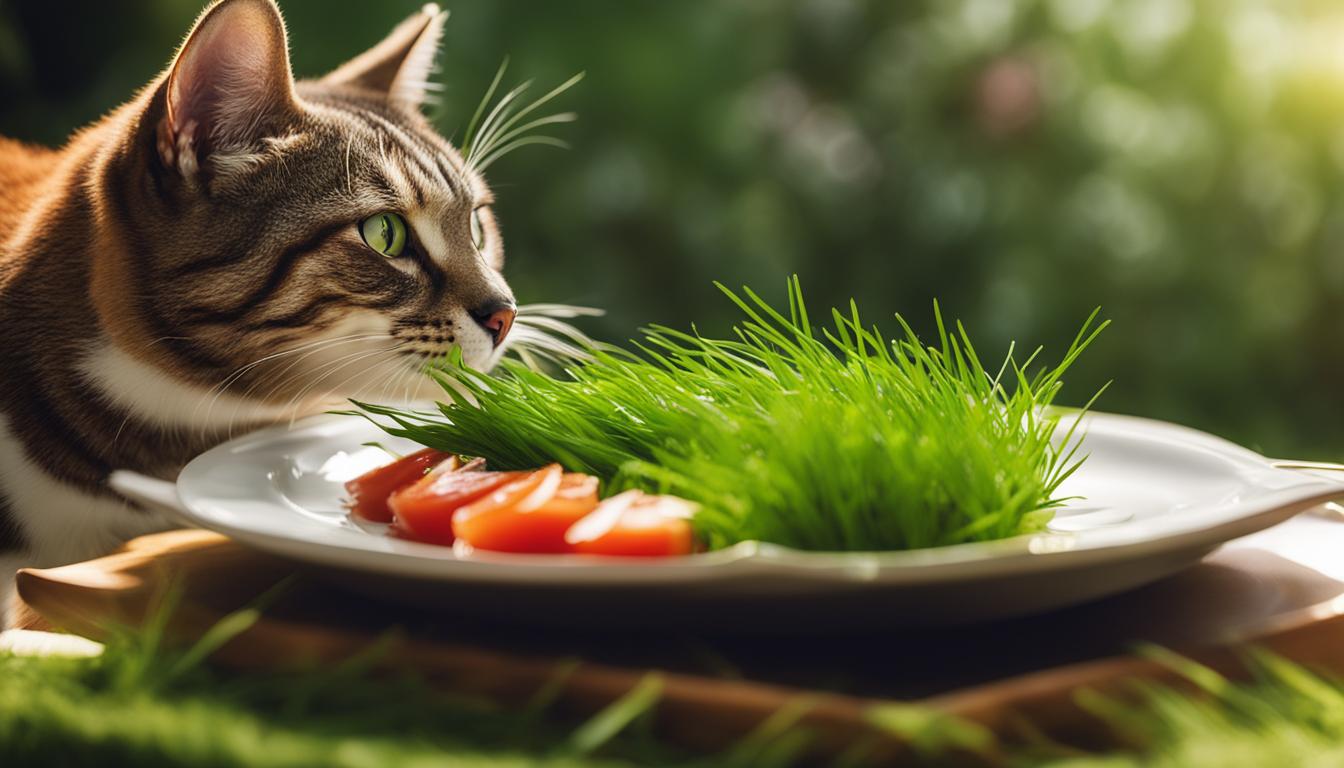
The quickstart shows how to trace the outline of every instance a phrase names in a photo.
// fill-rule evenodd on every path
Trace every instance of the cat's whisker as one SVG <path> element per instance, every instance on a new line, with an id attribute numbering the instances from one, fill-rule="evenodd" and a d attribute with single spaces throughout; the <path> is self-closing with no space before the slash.
<path id="1" fill-rule="evenodd" d="M 473 138 L 470 145 L 467 149 L 467 157 L 466 161 L 469 167 L 474 167 L 474 161 L 479 155 L 479 148 L 487 144 L 497 121 L 501 119 L 501 115 L 507 116 L 507 107 L 511 103 L 529 88 L 532 82 L 528 80 L 506 93 L 492 109 L 481 126 L 479 138 Z"/>
<path id="2" fill-rule="evenodd" d="M 357 361 L 373 356 L 387 353 L 400 347 L 402 342 L 389 346 L 371 350 L 362 350 L 350 353 L 321 364 L 311 371 L 302 372 L 299 376 L 309 377 L 301 388 L 290 397 L 282 411 L 288 411 L 297 404 L 301 404 L 303 398 L 329 377 Z"/>
<path id="3" fill-rule="evenodd" d="M 285 367 L 270 375 L 274 383 L 268 390 L 272 392 L 283 389 L 283 385 L 290 380 L 283 377 L 305 360 L 314 355 L 331 350 L 338 346 L 347 344 L 381 340 L 391 338 L 388 334 L 378 333 L 362 335 L 354 338 L 343 339 L 339 342 L 308 350 L 297 358 L 289 361 Z M 242 393 L 242 397 L 248 397 L 260 381 L 254 383 Z M 295 376 L 302 375 L 302 371 L 298 371 Z"/>
<path id="4" fill-rule="evenodd" d="M 315 353 L 349 343 L 375 339 L 389 335 L 381 333 L 362 333 L 327 339 L 321 339 L 303 344 L 297 347 L 270 354 L 244 365 L 237 369 L 207 393 L 210 398 L 202 424 L 202 433 L 206 430 L 218 401 L 227 391 L 228 387 L 249 371 L 262 364 L 285 356 L 307 352 L 284 369 L 281 373 L 288 370 L 300 361 Z M 240 397 L 245 400 L 257 385 L 255 381 Z M 192 415 L 194 421 L 202 405 L 198 404 Z"/>
<path id="5" fill-rule="evenodd" d="M 387 336 L 383 334 L 370 334 L 359 338 L 342 339 L 339 344 L 329 344 L 317 349 L 310 349 L 296 359 L 292 360 L 279 372 L 272 375 L 264 393 L 260 394 L 257 399 L 263 402 L 269 402 L 275 393 L 283 390 L 283 386 L 292 379 L 283 375 L 312 355 L 332 349 L 340 345 L 365 341 Z M 240 414 L 235 410 L 228 420 L 228 434 L 231 436 Z M 244 400 L 249 399 L 261 380 L 253 382 L 240 396 Z M 284 409 L 276 409 L 276 415 L 284 414 Z M 301 370 L 294 374 L 295 377 L 303 375 Z M 337 358 L 336 363 L 345 358 Z M 360 354 L 360 351 L 349 354 Z M 318 370 L 323 368 L 319 365 Z"/>
<path id="6" fill-rule="evenodd" d="M 291 426 L 299 416 L 299 409 L 304 405 L 303 398 L 307 392 L 312 391 L 322 381 L 335 372 L 347 369 L 370 358 L 376 358 L 381 355 L 394 354 L 402 347 L 400 343 L 396 345 L 360 355 L 346 361 L 343 365 L 333 369 L 322 376 L 309 383 L 305 388 L 292 398 L 285 410 L 290 410 L 290 417 L 289 422 Z M 366 366 L 355 371 L 334 386 L 327 388 L 330 392 L 334 393 L 339 391 L 354 378 L 369 372 L 372 366 Z"/>
<path id="7" fill-rule="evenodd" d="M 502 147 L 519 138 L 531 131 L 546 125 L 574 122 L 578 117 L 576 113 L 566 112 L 544 116 L 508 130 L 496 136 L 492 135 L 489 143 L 482 148 L 479 157 L 487 157 L 498 147 Z M 484 164 L 476 166 L 478 170 L 484 170 Z"/>
<path id="8" fill-rule="evenodd" d="M 347 193 L 349 197 L 353 200 L 355 197 L 353 186 L 353 175 L 351 171 L 351 155 L 353 148 L 356 135 L 352 133 L 348 140 L 345 155 L 345 166 Z"/>
<path id="9" fill-rule="evenodd" d="M 516 319 L 514 324 L 565 339 L 586 347 L 596 346 L 597 342 L 572 324 L 562 320 L 552 317 L 534 315 Z"/>
<path id="10" fill-rule="evenodd" d="M 366 399 L 366 394 L 383 393 L 402 381 L 408 366 L 402 364 L 402 354 L 393 354 L 385 358 L 375 360 L 365 368 L 364 372 L 370 376 L 369 380 L 355 390 L 348 398 L 359 399 Z M 381 366 L 387 368 L 385 375 L 374 376 Z M 401 349 L 389 350 L 400 353 Z"/>
<path id="11" fill-rule="evenodd" d="M 490 103 L 502 80 L 508 66 L 509 60 L 507 55 L 503 60 L 486 92 L 479 103 L 468 124 L 461 147 L 466 167 L 470 169 L 470 155 L 477 138 L 477 128 L 481 117 Z"/>
<path id="12" fill-rule="evenodd" d="M 309 370 L 299 370 L 287 376 L 283 374 L 292 368 L 296 364 L 292 361 L 276 378 L 267 389 L 266 397 L 267 401 L 273 396 L 288 389 L 290 384 L 326 371 L 337 370 L 346 361 L 369 353 L 371 350 L 357 350 L 319 364 Z M 294 399 L 292 396 L 280 410 L 282 414 L 292 404 Z M 309 383 L 300 388 L 300 392 L 306 391 L 313 380 L 309 378 Z"/>
<path id="13" fill-rule="evenodd" d="M 541 369 L 541 360 L 562 366 L 570 362 L 591 360 L 594 352 L 608 348 L 562 318 L 592 317 L 604 314 L 602 310 L 581 306 L 542 303 L 520 306 L 505 352 L 514 355 L 530 368 Z"/>
<path id="14" fill-rule="evenodd" d="M 401 377 L 402 391 L 400 399 L 404 403 L 411 403 L 411 396 L 412 388 L 416 382 L 418 376 L 423 375 L 423 371 L 417 370 L 408 369 Z"/>
<path id="15" fill-rule="evenodd" d="M 192 410 L 189 422 L 196 423 L 202 407 L 206 407 L 205 418 L 199 422 L 201 426 L 197 430 L 198 435 L 205 435 L 209 430 L 210 419 L 217 401 L 232 382 L 252 368 L 268 360 L 302 351 L 316 344 L 345 340 L 351 337 L 341 337 L 337 339 L 327 339 L 300 345 L 300 347 L 271 354 L 235 369 L 222 381 L 209 389 L 200 399 Z M 120 422 L 111 442 L 112 447 L 117 446 L 126 427 L 134 417 L 134 411 L 128 411 L 126 415 Z M 169 427 L 175 435 L 184 430 L 190 430 L 186 425 L 173 424 Z M 155 339 L 146 346 L 150 346 L 177 338 L 188 338 L 165 336 Z M 362 336 L 366 334 L 355 334 L 354 336 Z M 205 405 L 209 397 L 209 406 Z"/>
<path id="16" fill-rule="evenodd" d="M 580 73 L 520 109 L 515 104 L 533 81 L 527 81 L 511 90 L 496 104 L 482 124 L 478 134 L 474 132 L 475 121 L 497 87 L 507 62 L 499 71 L 473 119 L 466 138 L 466 166 L 478 174 L 502 157 L 519 148 L 530 145 L 547 145 L 565 148 L 568 144 L 551 136 L 527 136 L 528 132 L 542 126 L 573 121 L 577 117 L 572 113 L 559 113 L 535 119 L 520 126 L 518 124 L 523 118 L 577 84 L 585 75 Z"/>
<path id="17" fill-rule="evenodd" d="M 542 354 L 558 362 L 577 361 L 587 361 L 593 359 L 593 350 L 598 349 L 595 345 L 571 342 L 563 338 L 528 327 L 523 327 L 516 330 L 511 336 L 517 335 L 508 348 L 510 353 L 531 353 Z"/>
<path id="18" fill-rule="evenodd" d="M 292 354 L 321 345 L 332 345 L 359 338 L 374 337 L 387 334 L 351 334 L 351 335 L 326 339 L 320 339 L 302 344 L 296 347 L 267 355 L 241 366 L 233 371 L 218 384 L 210 390 L 211 394 L 217 389 L 225 389 L 234 381 L 256 366 L 285 355 Z"/>
<path id="19" fill-rule="evenodd" d="M 531 303 L 518 306 L 517 312 L 519 318 L 528 317 L 536 315 L 555 318 L 598 317 L 606 315 L 605 310 L 597 308 L 584 306 L 553 303 Z"/>
<path id="20" fill-rule="evenodd" d="M 560 149 L 570 149 L 570 144 L 556 137 L 544 136 L 538 136 L 524 137 L 508 144 L 486 156 L 474 167 L 478 173 L 482 173 L 502 157 L 519 148 L 532 145 L 549 146 Z"/>
<path id="21" fill-rule="evenodd" d="M 381 397 L 388 398 L 400 388 L 401 392 L 400 403 L 409 403 L 411 387 L 415 383 L 416 375 L 421 373 L 418 369 L 408 365 L 404 365 L 393 380 L 384 386 Z"/>
<path id="22" fill-rule="evenodd" d="M 405 404 L 412 403 L 412 392 L 423 377 L 428 377 L 428 371 L 423 359 L 417 357 L 414 363 L 401 366 L 401 370 L 396 379 L 386 389 L 386 396 L 390 396 L 400 388 L 400 403 Z"/>
<path id="23" fill-rule="evenodd" d="M 588 355 L 579 348 L 548 335 L 536 332 L 528 328 L 520 328 L 514 333 L 516 337 L 510 345 L 507 351 L 514 352 L 546 352 L 560 354 L 567 354 L 572 357 L 583 358 Z"/>

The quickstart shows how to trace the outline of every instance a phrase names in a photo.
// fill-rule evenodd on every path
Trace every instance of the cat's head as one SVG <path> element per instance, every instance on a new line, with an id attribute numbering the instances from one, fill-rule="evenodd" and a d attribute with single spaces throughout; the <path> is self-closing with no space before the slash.
<path id="1" fill-rule="evenodd" d="M 102 173 L 102 210 L 95 211 L 110 252 L 95 259 L 94 300 L 115 341 L 183 379 L 278 403 L 315 392 L 378 395 L 414 394 L 425 359 L 458 348 L 469 365 L 486 370 L 497 360 L 515 315 L 514 297 L 501 274 L 504 247 L 491 209 L 492 193 L 472 161 L 436 132 L 420 112 L 446 15 L 431 6 L 401 24 L 382 42 L 320 79 L 296 82 L 291 75 L 285 26 L 273 0 L 221 0 L 204 11 L 168 68 L 141 96 L 142 111 L 125 119 L 123 139 Z"/>

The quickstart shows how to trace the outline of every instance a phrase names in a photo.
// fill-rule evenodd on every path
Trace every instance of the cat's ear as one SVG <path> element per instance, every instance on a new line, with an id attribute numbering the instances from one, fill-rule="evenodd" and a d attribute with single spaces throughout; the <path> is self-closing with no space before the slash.
<path id="1" fill-rule="evenodd" d="M 275 135 L 298 109 L 288 55 L 285 25 L 273 0 L 221 0 L 204 11 L 177 54 L 165 83 L 165 110 L 158 128 L 158 149 L 165 163 L 190 176 L 211 152 L 245 151 L 267 136 Z"/>
<path id="2" fill-rule="evenodd" d="M 440 86 L 430 81 L 448 13 L 432 3 L 423 7 L 421 11 L 401 23 L 380 43 L 339 67 L 322 79 L 324 83 L 362 88 L 386 94 L 387 98 L 418 107 L 424 103 L 430 91 L 438 90 Z"/>

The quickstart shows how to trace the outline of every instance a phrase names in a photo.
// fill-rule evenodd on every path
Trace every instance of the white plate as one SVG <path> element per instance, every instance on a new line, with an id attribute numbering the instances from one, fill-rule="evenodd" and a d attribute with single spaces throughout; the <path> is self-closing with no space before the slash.
<path id="1" fill-rule="evenodd" d="M 377 440 L 394 449 L 411 447 L 355 417 L 320 417 L 288 427 L 266 429 L 212 449 L 191 462 L 179 476 L 175 499 L 168 484 L 120 472 L 112 482 L 124 494 L 178 509 L 189 524 L 217 531 L 258 549 L 317 566 L 362 590 L 457 611 L 486 611 L 514 617 L 692 623 L 708 626 L 787 627 L 805 623 L 812 629 L 874 624 L 947 624 L 1027 614 L 1079 603 L 1154 581 L 1195 562 L 1225 541 L 1271 526 L 1307 508 L 1344 495 L 1344 483 L 1279 467 L 1264 457 L 1213 436 L 1163 422 L 1096 413 L 1086 418 L 1085 465 L 1061 488 L 1061 495 L 1084 497 L 1060 510 L 1046 533 L 993 542 L 910 551 L 871 553 L 813 553 L 753 542 L 710 553 L 654 561 L 576 556 L 470 553 L 388 537 L 380 527 L 354 523 L 341 506 L 342 482 L 387 459 L 384 452 L 360 444 Z"/>

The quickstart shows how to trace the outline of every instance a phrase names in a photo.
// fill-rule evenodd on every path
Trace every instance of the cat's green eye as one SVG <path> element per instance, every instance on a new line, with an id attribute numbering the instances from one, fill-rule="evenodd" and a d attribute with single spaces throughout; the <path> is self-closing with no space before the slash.
<path id="1" fill-rule="evenodd" d="M 368 246 L 379 253 L 388 257 L 398 257 L 404 250 L 407 238 L 407 228 L 404 219 L 397 214 L 388 212 L 371 216 L 362 221 L 359 228 L 361 236 Z"/>
<path id="2" fill-rule="evenodd" d="M 479 252 L 484 249 L 484 231 L 480 216 L 480 209 L 472 210 L 471 219 L 471 232 L 474 245 Z"/>

